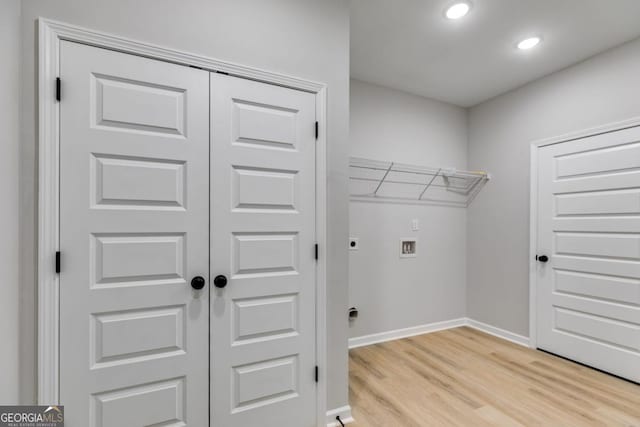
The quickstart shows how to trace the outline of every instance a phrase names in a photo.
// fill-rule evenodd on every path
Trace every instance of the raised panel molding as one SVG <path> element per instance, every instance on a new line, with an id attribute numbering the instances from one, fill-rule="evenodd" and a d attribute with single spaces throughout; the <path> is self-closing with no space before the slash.
<path id="1" fill-rule="evenodd" d="M 271 275 L 296 274 L 298 269 L 298 238 L 297 233 L 233 233 L 232 238 L 232 262 L 234 275 Z"/>
<path id="2" fill-rule="evenodd" d="M 232 170 L 233 192 L 232 196 L 233 210 L 252 210 L 259 209 L 265 211 L 275 211 L 279 213 L 285 211 L 296 213 L 298 190 L 298 184 L 297 171 L 288 171 L 271 169 L 234 166 Z"/>
<path id="3" fill-rule="evenodd" d="M 92 353 L 93 368 L 98 368 L 137 361 L 142 359 L 147 360 L 160 357 L 174 356 L 185 353 L 186 337 L 186 315 L 184 306 L 174 306 L 176 307 L 156 308 L 97 314 L 92 315 Z"/>
<path id="4" fill-rule="evenodd" d="M 637 323 L 630 323 L 590 314 L 585 313 L 562 307 L 554 307 L 554 327 L 559 331 L 568 334 L 574 335 L 636 352 L 640 352 L 640 329 Z"/>
<path id="5" fill-rule="evenodd" d="M 172 282 L 184 282 L 185 254 L 185 234 L 145 234 L 131 233 L 129 234 L 93 234 L 91 241 L 91 269 L 95 278 L 94 287 L 132 286 L 142 284 L 154 284 Z"/>
<path id="6" fill-rule="evenodd" d="M 92 166 L 91 176 L 93 181 L 91 187 L 93 209 L 139 209 L 156 210 L 161 209 L 184 210 L 186 205 L 186 163 L 182 161 L 174 161 L 132 157 L 128 157 L 94 154 L 92 158 Z"/>
<path id="7" fill-rule="evenodd" d="M 565 178 L 615 172 L 640 168 L 640 143 L 635 142 L 613 147 L 602 148 L 583 152 L 559 156 L 556 159 L 557 178 Z M 595 156 L 597 156 L 597 161 L 593 161 Z"/>
<path id="8" fill-rule="evenodd" d="M 277 359 L 234 367 L 232 385 L 233 407 L 232 412 L 237 412 L 293 398 L 298 396 L 298 363 L 297 356 L 293 355 Z"/>
<path id="9" fill-rule="evenodd" d="M 617 190 L 585 192 L 573 194 L 560 194 L 555 196 L 556 212 L 558 216 L 581 215 L 605 215 L 640 214 L 640 189 L 633 189 L 631 190 Z"/>
<path id="10" fill-rule="evenodd" d="M 166 426 L 177 427 L 186 426 L 185 411 L 185 378 L 182 377 L 118 390 L 94 394 L 91 400 L 91 427 L 153 426 Z"/>
<path id="11" fill-rule="evenodd" d="M 554 282 L 556 287 L 555 291 L 559 293 L 570 294 L 596 299 L 615 301 L 620 303 L 640 306 L 640 279 L 628 278 L 606 275 L 556 269 L 554 270 L 555 278 Z"/>
<path id="12" fill-rule="evenodd" d="M 233 301 L 233 311 L 231 319 L 234 341 L 233 345 L 237 345 L 292 336 L 297 334 L 298 312 L 298 303 L 296 294 L 272 297 L 252 298 Z"/>
<path id="13" fill-rule="evenodd" d="M 606 233 L 584 232 L 555 232 L 555 242 L 557 255 L 571 255 L 601 257 L 640 260 L 640 234 L 620 234 Z"/>
<path id="14" fill-rule="evenodd" d="M 233 141 L 237 144 L 243 144 L 266 148 L 272 148 L 290 150 L 296 150 L 296 118 L 297 110 L 278 106 L 259 104 L 254 102 L 236 99 L 233 103 Z"/>
<path id="15" fill-rule="evenodd" d="M 111 76 L 93 74 L 93 91 L 92 110 L 93 126 L 101 128 L 126 131 L 149 132 L 181 137 L 185 137 L 186 107 L 185 89 L 173 88 Z"/>

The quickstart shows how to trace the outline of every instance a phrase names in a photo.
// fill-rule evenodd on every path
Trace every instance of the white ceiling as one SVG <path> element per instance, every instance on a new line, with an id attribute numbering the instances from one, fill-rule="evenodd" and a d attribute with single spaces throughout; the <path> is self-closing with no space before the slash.
<path id="1" fill-rule="evenodd" d="M 468 16 L 454 22 L 444 17 L 444 10 L 456 0 L 351 0 L 351 74 L 354 78 L 402 90 L 466 107 L 472 106 L 543 76 L 566 67 L 612 47 L 640 36 L 640 0 L 471 0 L 473 6 Z M 520 51 L 514 46 L 522 39 L 532 35 L 540 35 L 544 42 L 530 51 Z"/>

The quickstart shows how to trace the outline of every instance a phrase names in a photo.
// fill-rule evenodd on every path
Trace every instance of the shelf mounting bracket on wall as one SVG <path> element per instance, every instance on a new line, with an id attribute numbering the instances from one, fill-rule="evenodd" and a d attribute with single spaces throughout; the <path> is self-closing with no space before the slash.
<path id="1" fill-rule="evenodd" d="M 394 163 L 392 161 L 389 167 L 386 171 L 373 193 L 374 195 L 375 196 L 387 177 L 392 168 Z"/>
<path id="2" fill-rule="evenodd" d="M 434 181 L 438 176 L 440 173 L 442 169 L 440 167 L 438 170 L 432 177 L 428 183 L 423 190 L 418 198 L 420 200 L 422 200 L 422 198 L 425 193 L 429 188 Z"/>

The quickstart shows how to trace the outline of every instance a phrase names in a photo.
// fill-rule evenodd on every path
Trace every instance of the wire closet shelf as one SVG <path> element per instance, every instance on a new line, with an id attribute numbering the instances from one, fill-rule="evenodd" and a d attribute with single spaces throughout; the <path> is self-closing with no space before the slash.
<path id="1" fill-rule="evenodd" d="M 491 178 L 489 174 L 483 171 L 462 171 L 451 168 L 439 168 L 351 157 L 349 166 L 350 174 L 350 194 L 352 200 L 398 202 L 426 204 L 439 204 L 466 207 L 470 204 L 485 184 Z"/>

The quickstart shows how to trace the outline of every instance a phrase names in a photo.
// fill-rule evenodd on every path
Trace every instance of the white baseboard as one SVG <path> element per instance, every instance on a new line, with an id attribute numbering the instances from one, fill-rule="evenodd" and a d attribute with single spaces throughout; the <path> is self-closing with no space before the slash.
<path id="1" fill-rule="evenodd" d="M 345 425 L 354 422 L 351 412 L 351 407 L 349 405 L 327 411 L 327 427 L 340 427 L 340 423 L 336 419 L 337 416 L 340 416 L 340 419 Z"/>
<path id="2" fill-rule="evenodd" d="M 528 347 L 530 346 L 529 338 L 500 328 L 495 327 L 491 325 L 467 318 L 467 326 L 468 326 L 481 331 L 523 346 Z"/>
<path id="3" fill-rule="evenodd" d="M 350 338 L 348 342 L 349 349 L 410 337 L 463 326 L 467 326 L 509 341 L 524 346 L 529 347 L 529 338 L 468 318 L 460 318 L 450 320 L 437 322 L 406 328 L 368 335 L 358 337 Z"/>
<path id="4" fill-rule="evenodd" d="M 349 339 L 348 344 L 350 349 L 374 344 L 423 334 L 467 325 L 466 318 L 460 318 L 451 320 L 438 322 L 406 328 L 352 338 Z"/>

